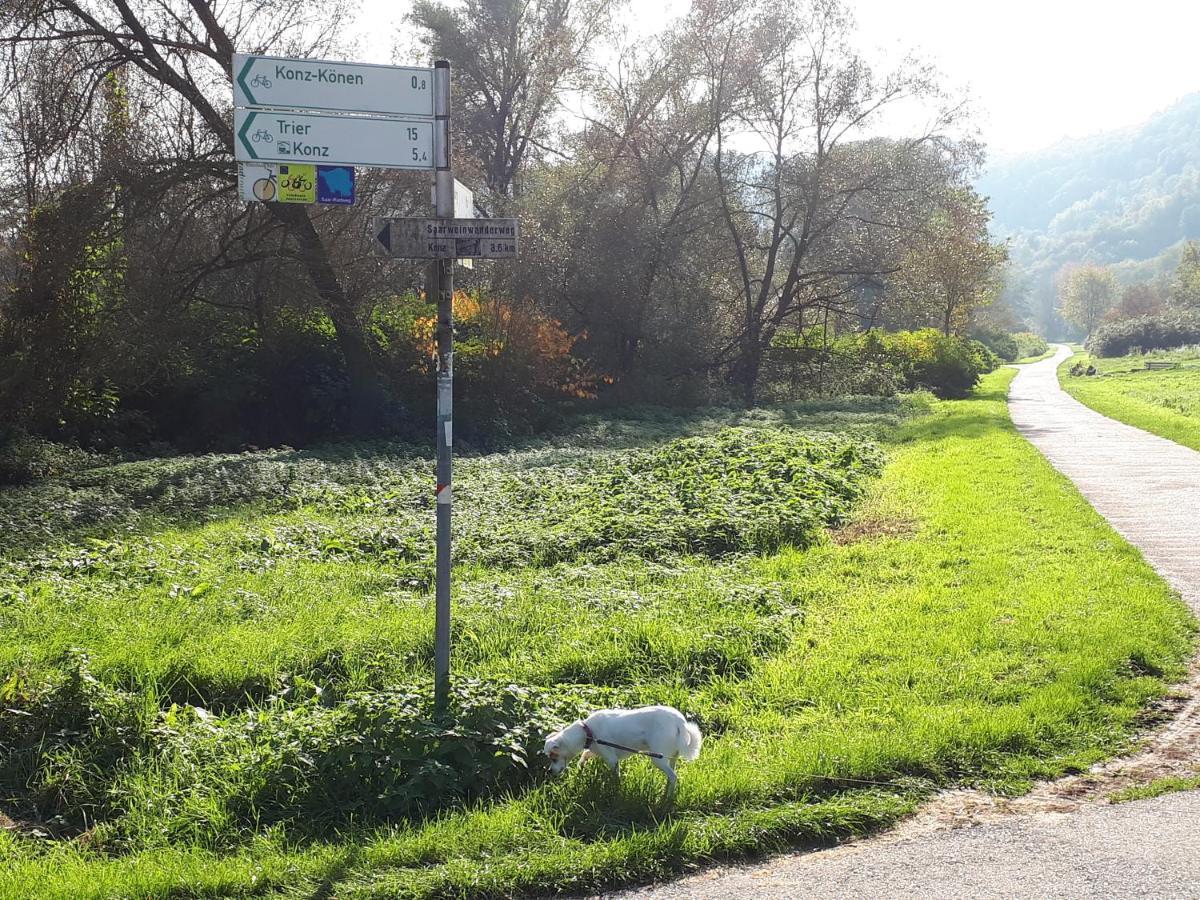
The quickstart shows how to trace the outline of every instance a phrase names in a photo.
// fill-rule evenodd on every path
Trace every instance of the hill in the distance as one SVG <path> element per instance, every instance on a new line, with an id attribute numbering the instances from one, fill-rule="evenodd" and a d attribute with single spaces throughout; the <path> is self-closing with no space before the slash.
<path id="1" fill-rule="evenodd" d="M 1182 241 L 1200 238 L 1200 93 L 1192 94 L 1140 126 L 1078 140 L 1065 141 L 1048 149 L 992 163 L 979 181 L 979 190 L 990 199 L 995 235 L 1011 239 L 1011 253 L 1018 275 L 1029 288 L 1035 310 L 1052 303 L 1055 275 L 1063 265 L 1087 262 L 1116 265 L 1125 280 L 1137 280 L 1172 270 Z"/>

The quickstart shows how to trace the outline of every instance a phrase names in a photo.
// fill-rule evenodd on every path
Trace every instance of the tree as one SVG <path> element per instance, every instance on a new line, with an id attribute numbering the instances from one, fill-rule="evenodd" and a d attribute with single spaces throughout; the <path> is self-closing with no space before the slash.
<path id="1" fill-rule="evenodd" d="M 477 160 L 485 186 L 497 197 L 508 197 L 519 185 L 519 175 L 533 151 L 546 150 L 561 94 L 584 69 L 591 45 L 605 28 L 616 0 L 466 0 L 459 7 L 431 0 L 417 0 L 409 19 L 425 31 L 428 48 L 434 56 L 450 60 L 454 68 L 454 101 L 458 109 L 458 133 L 469 154 Z"/>
<path id="2" fill-rule="evenodd" d="M 233 134 L 228 108 L 233 48 L 270 49 L 288 55 L 328 55 L 329 42 L 345 12 L 344 3 L 307 0 L 281 17 L 275 4 L 263 0 L 220 8 L 202 0 L 0 0 L 0 43 L 13 53 L 6 89 L 20 82 L 26 60 L 52 53 L 62 71 L 69 71 L 79 81 L 78 102 L 60 109 L 50 128 L 60 147 L 67 147 L 82 134 L 94 96 L 112 72 L 123 71 L 133 90 L 143 90 L 157 101 L 146 109 L 155 154 L 137 165 L 145 189 L 150 183 L 161 192 L 183 181 L 197 186 L 198 204 L 229 202 L 234 189 Z M 366 334 L 337 271 L 328 246 L 305 207 L 270 203 L 266 213 L 289 234 L 295 260 L 303 267 L 332 324 L 350 381 L 354 416 L 365 431 L 382 403 L 380 379 Z M 218 267 L 235 264 L 225 244 L 210 263 Z"/>
<path id="3" fill-rule="evenodd" d="M 1125 287 L 1122 291 L 1118 303 L 1110 309 L 1104 317 L 1104 321 L 1109 322 L 1138 317 L 1156 315 L 1162 311 L 1163 303 L 1160 291 L 1151 283 L 1137 283 Z"/>
<path id="4" fill-rule="evenodd" d="M 988 232 L 989 213 L 984 200 L 967 187 L 955 187 L 948 191 L 925 222 L 917 226 L 909 247 L 900 279 L 911 296 L 910 306 L 929 310 L 936 316 L 935 323 L 947 335 L 964 331 L 974 310 L 991 302 L 1000 288 L 1000 268 L 1007 258 L 1006 247 L 991 241 Z"/>
<path id="5" fill-rule="evenodd" d="M 1116 301 L 1118 288 L 1115 276 L 1108 267 L 1085 265 L 1070 270 L 1064 275 L 1060 289 L 1060 307 L 1062 316 L 1080 328 L 1086 333 L 1091 333 Z"/>
<path id="6" fill-rule="evenodd" d="M 1189 241 L 1185 244 L 1181 258 L 1176 270 L 1174 282 L 1171 289 L 1170 300 L 1172 307 L 1177 309 L 1200 310 L 1200 241 Z"/>
<path id="7" fill-rule="evenodd" d="M 641 384 L 651 382 L 660 401 L 664 384 L 675 385 L 681 393 L 696 396 L 697 372 L 702 372 L 719 342 L 721 297 L 729 260 L 708 156 L 714 134 L 707 108 L 698 91 L 691 35 L 684 29 L 669 29 L 667 33 L 618 48 L 615 63 L 592 81 L 591 112 L 584 128 L 561 145 L 570 160 L 533 171 L 520 203 L 536 251 L 528 254 L 516 275 L 524 289 L 534 291 L 572 330 L 589 335 L 581 346 L 598 369 L 615 377 L 626 396 L 636 396 Z"/>
<path id="8" fill-rule="evenodd" d="M 779 0 L 739 3 L 728 0 L 703 0 L 693 5 L 693 18 L 702 19 L 697 49 L 706 68 L 706 92 L 716 130 L 712 163 L 726 235 L 731 246 L 734 332 L 724 351 L 731 381 L 745 403 L 754 403 L 764 355 L 784 325 L 802 327 L 805 314 L 813 310 L 853 311 L 855 284 L 894 271 L 895 247 L 934 187 L 944 184 L 944 166 L 930 167 L 924 149 L 935 147 L 951 157 L 959 153 L 944 136 L 959 111 L 940 105 L 925 132 L 904 141 L 865 140 L 862 133 L 888 109 L 906 99 L 934 100 L 937 91 L 931 70 L 909 64 L 880 79 L 849 45 L 851 18 L 834 0 L 796 4 Z"/>

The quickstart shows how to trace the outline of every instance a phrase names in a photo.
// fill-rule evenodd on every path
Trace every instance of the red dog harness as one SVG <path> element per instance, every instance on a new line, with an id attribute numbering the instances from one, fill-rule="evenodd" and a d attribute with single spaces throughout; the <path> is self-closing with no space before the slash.
<path id="1" fill-rule="evenodd" d="M 662 759 L 664 754 L 647 751 L 638 750 L 618 744 L 596 738 L 589 726 L 585 722 L 581 721 L 580 723 L 585 733 L 586 738 L 584 746 L 584 750 L 590 748 L 593 744 L 597 744 L 633 754 L 645 756 L 656 759 Z"/>

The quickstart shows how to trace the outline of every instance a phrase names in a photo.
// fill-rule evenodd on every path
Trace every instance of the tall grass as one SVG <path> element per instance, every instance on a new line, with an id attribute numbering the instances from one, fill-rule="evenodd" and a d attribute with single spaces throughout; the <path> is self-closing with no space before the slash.
<path id="1" fill-rule="evenodd" d="M 57 840 L 0 832 L 0 896 L 188 895 L 192 896 L 497 897 L 519 892 L 588 890 L 666 875 L 693 863 L 828 841 L 887 825 L 941 785 L 973 784 L 1012 794 L 1039 777 L 1077 770 L 1128 743 L 1147 704 L 1178 674 L 1192 644 L 1193 622 L 1159 578 L 1013 430 L 1002 396 L 1011 373 L 996 373 L 975 399 L 935 404 L 925 415 L 860 428 L 886 440 L 889 462 L 853 513 L 839 540 L 807 539 L 757 553 L 701 543 L 606 558 L 588 546 L 563 558 L 498 563 L 483 552 L 464 561 L 456 583 L 456 657 L 465 730 L 428 715 L 420 684 L 426 684 L 432 644 L 428 591 L 387 534 L 415 514 L 405 499 L 343 481 L 292 509 L 257 505 L 101 537 L 12 555 L 0 645 L 9 699 L 88 740 L 39 769 L 41 800 L 90 804 L 99 825 L 41 823 Z M 684 768 L 675 804 L 663 803 L 661 776 L 641 760 L 628 761 L 619 783 L 593 767 L 550 781 L 534 751 L 543 721 L 562 721 L 597 704 L 671 702 L 699 721 L 708 736 L 700 759 Z M 595 445 L 598 420 L 580 444 L 530 450 L 515 468 L 573 467 L 584 481 L 622 457 Z M 438 766 L 481 778 L 438 795 Z M 479 460 L 481 483 L 513 468 L 505 457 Z M 796 438 L 776 420 L 767 424 L 766 447 Z M 435 804 L 399 802 L 430 787 Z M 534 532 L 562 514 L 526 516 Z M 847 511 L 834 503 L 824 523 L 837 526 Z"/>

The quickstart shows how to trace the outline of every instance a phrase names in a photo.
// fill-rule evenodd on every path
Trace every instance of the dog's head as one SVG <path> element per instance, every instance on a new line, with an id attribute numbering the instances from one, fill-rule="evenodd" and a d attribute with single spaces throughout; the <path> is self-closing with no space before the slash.
<path id="1" fill-rule="evenodd" d="M 563 742 L 563 731 L 558 731 L 547 737 L 544 747 L 544 752 L 550 762 L 550 770 L 552 774 L 560 774 L 571 759 Z"/>

